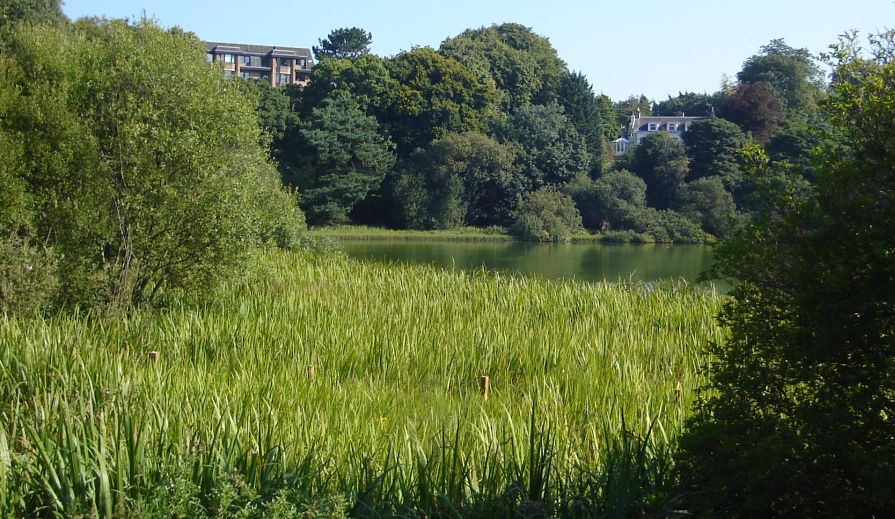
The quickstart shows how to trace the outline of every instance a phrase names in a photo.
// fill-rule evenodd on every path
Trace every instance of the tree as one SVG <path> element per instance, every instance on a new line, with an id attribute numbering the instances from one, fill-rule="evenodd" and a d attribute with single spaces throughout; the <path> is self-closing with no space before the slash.
<path id="1" fill-rule="evenodd" d="M 582 214 L 584 224 L 590 229 L 597 231 L 609 229 L 618 230 L 627 230 L 636 228 L 640 212 L 646 208 L 646 184 L 642 179 L 625 170 L 609 172 L 595 180 L 590 180 L 584 183 L 578 182 L 570 185 L 571 194 Z"/>
<path id="2" fill-rule="evenodd" d="M 524 239 L 538 241 L 568 241 L 576 233 L 582 230 L 581 217 L 571 198 L 552 187 L 548 186 L 531 193 L 520 203 L 515 214 L 515 221 L 510 231 L 516 236 Z"/>
<path id="3" fill-rule="evenodd" d="M 357 104 L 351 97 L 343 95 L 327 99 L 321 106 L 313 110 L 311 119 L 304 124 L 301 130 L 306 157 L 305 176 L 308 187 L 303 203 L 312 222 L 322 224 L 345 221 L 354 205 L 365 198 L 370 192 L 378 188 L 386 172 L 392 168 L 395 159 L 390 142 L 379 134 L 379 126 L 375 118 L 363 114 Z"/>
<path id="4" fill-rule="evenodd" d="M 446 57 L 454 59 L 478 75 L 481 82 L 493 82 L 498 92 L 498 101 L 502 110 L 511 112 L 530 103 L 542 88 L 543 84 L 537 61 L 528 53 L 521 49 L 513 47 L 506 41 L 496 26 L 465 31 L 456 37 L 446 39 L 439 48 L 439 52 Z"/>
<path id="5" fill-rule="evenodd" d="M 684 92 L 673 98 L 670 95 L 667 100 L 655 104 L 654 109 L 655 115 L 662 116 L 681 116 L 679 115 L 710 117 L 713 113 L 713 108 L 717 108 L 719 101 L 717 95 L 700 94 L 689 92 Z"/>
<path id="6" fill-rule="evenodd" d="M 823 78 L 819 68 L 808 50 L 789 47 L 783 39 L 774 39 L 760 49 L 760 53 L 747 59 L 737 77 L 740 83 L 753 85 L 760 82 L 767 83 L 771 92 L 781 103 L 783 112 L 788 119 L 805 120 L 816 112 L 817 100 L 822 92 Z"/>
<path id="7" fill-rule="evenodd" d="M 591 168 L 598 173 L 602 168 L 603 162 L 603 145 L 607 124 L 613 124 L 615 115 L 605 113 L 605 106 L 594 94 L 591 86 L 584 75 L 580 73 L 569 73 L 561 81 L 558 93 L 560 104 L 563 108 L 565 115 L 585 141 L 587 149 L 591 156 Z"/>
<path id="8" fill-rule="evenodd" d="M 719 109 L 719 115 L 724 118 L 735 123 L 745 132 L 751 134 L 754 140 L 761 145 L 765 145 L 783 121 L 782 104 L 772 92 L 770 85 L 762 80 L 753 84 L 743 83 L 738 84 L 732 93 L 724 99 Z"/>
<path id="9" fill-rule="evenodd" d="M 524 194 L 527 183 L 515 162 L 515 150 L 511 145 L 501 144 L 482 134 L 470 132 L 462 134 L 452 134 L 433 142 L 429 148 L 417 150 L 400 166 L 395 198 L 401 206 L 406 226 L 425 229 L 457 227 L 461 225 L 484 226 L 509 225 L 514 210 Z"/>
<path id="10" fill-rule="evenodd" d="M 650 206 L 661 209 L 667 209 L 672 207 L 678 195 L 678 191 L 688 173 L 688 161 L 683 143 L 666 132 L 656 132 L 646 136 L 634 149 L 629 161 L 631 170 L 645 181 L 647 186 L 647 201 Z"/>
<path id="11" fill-rule="evenodd" d="M 498 129 L 496 133 L 505 141 L 512 141 L 520 146 L 519 158 L 532 189 L 547 185 L 561 185 L 568 182 L 580 173 L 589 173 L 591 158 L 584 140 L 566 116 L 561 106 L 555 103 L 547 105 L 529 105 L 520 109 L 510 117 L 504 126 Z"/>
<path id="12" fill-rule="evenodd" d="M 724 179 L 738 179 L 740 175 L 739 154 L 739 149 L 748 142 L 747 138 L 735 124 L 723 119 L 717 118 L 697 121 L 690 125 L 690 129 L 682 135 L 689 161 L 689 179 L 695 179 L 711 176 L 719 176 Z"/>
<path id="13" fill-rule="evenodd" d="M 349 95 L 354 99 L 365 114 L 381 118 L 393 101 L 393 93 L 398 89 L 398 85 L 390 75 L 384 59 L 374 55 L 364 55 L 353 59 L 328 59 L 316 64 L 312 71 L 309 84 L 301 88 L 292 88 L 288 92 L 292 96 L 295 109 L 304 117 L 308 117 L 314 109 L 321 105 L 325 99 L 338 95 Z"/>
<path id="14" fill-rule="evenodd" d="M 59 23 L 67 20 L 62 11 L 61 0 L 5 0 L 0 6 L 0 35 L 10 30 L 17 24 L 22 23 L 30 24 L 41 23 Z"/>
<path id="15" fill-rule="evenodd" d="M 287 127 L 293 127 L 298 123 L 294 113 L 291 109 L 290 99 L 281 90 L 271 87 L 267 81 L 247 80 L 237 78 L 239 88 L 256 100 L 256 112 L 262 131 L 270 137 L 275 145 L 279 144 L 284 138 Z"/>
<path id="16" fill-rule="evenodd" d="M 849 42 L 837 48 L 836 78 L 830 98 L 822 103 L 838 139 L 850 146 L 825 146 L 819 153 L 816 190 L 805 198 L 793 196 L 790 190 L 769 188 L 766 194 L 767 208 L 717 251 L 715 274 L 737 280 L 719 318 L 729 330 L 729 339 L 710 346 L 709 378 L 683 439 L 679 468 L 692 497 L 691 509 L 701 517 L 883 517 L 889 515 L 895 498 L 895 343 L 895 149 L 895 65 L 892 61 L 895 39 L 891 33 L 880 39 L 873 59 L 858 55 Z M 756 175 L 766 176 L 774 166 L 753 149 Z"/>
<path id="17" fill-rule="evenodd" d="M 332 30 L 327 37 L 318 41 L 319 45 L 312 48 L 317 60 L 321 62 L 328 59 L 353 59 L 370 53 L 369 47 L 372 42 L 372 34 L 357 27 L 343 28 Z"/>
<path id="18" fill-rule="evenodd" d="M 677 208 L 678 212 L 690 220 L 699 223 L 703 230 L 717 237 L 725 238 L 736 223 L 737 217 L 736 207 L 732 195 L 726 190 L 723 182 L 718 176 L 700 178 L 686 184 L 682 187 Z"/>
<path id="19" fill-rule="evenodd" d="M 484 130 L 486 121 L 492 117 L 496 110 L 497 97 L 493 83 L 479 81 L 479 77 L 454 59 L 446 58 L 430 48 L 417 48 L 400 54 L 387 62 L 387 67 L 397 84 L 392 97 L 393 101 L 381 119 L 395 141 L 399 156 L 404 157 L 417 148 L 424 148 L 433 140 L 451 133 Z"/>
<path id="20" fill-rule="evenodd" d="M 233 82 L 223 80 L 218 69 L 205 63 L 200 45 L 192 38 L 167 32 L 144 20 L 132 26 L 122 21 L 82 20 L 66 31 L 48 26 L 20 27 L 12 35 L 15 54 L 4 60 L 1 93 L 15 98 L 0 117 L 0 134 L 15 135 L 21 164 L 13 179 L 24 192 L 25 217 L 3 231 L 23 243 L 24 253 L 38 243 L 46 244 L 58 260 L 59 300 L 65 304 L 88 306 L 108 304 L 121 308 L 159 300 L 173 288 L 201 294 L 244 267 L 248 249 L 265 242 L 292 243 L 303 220 L 292 195 L 283 191 L 262 147 L 254 107 Z"/>

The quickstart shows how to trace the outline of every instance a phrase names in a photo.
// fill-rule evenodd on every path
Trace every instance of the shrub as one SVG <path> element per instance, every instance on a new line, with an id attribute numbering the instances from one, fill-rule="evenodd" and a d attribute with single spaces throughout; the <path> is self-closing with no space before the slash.
<path id="1" fill-rule="evenodd" d="M 568 196 L 551 187 L 545 187 L 529 194 L 518 207 L 514 224 L 510 230 L 513 235 L 522 239 L 541 241 L 568 241 L 576 233 L 582 231 L 581 216 L 572 199 Z"/>

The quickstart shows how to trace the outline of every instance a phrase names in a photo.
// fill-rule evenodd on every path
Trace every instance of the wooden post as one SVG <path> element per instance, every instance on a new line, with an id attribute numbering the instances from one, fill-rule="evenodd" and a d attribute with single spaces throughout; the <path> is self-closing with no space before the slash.
<path id="1" fill-rule="evenodd" d="M 150 361 L 155 362 L 157 361 L 159 356 L 159 352 L 157 351 L 150 351 L 149 353 L 149 357 Z"/>
<path id="2" fill-rule="evenodd" d="M 674 392 L 676 401 L 680 401 L 682 394 L 682 387 L 680 381 L 678 381 L 677 385 Z"/>
<path id="3" fill-rule="evenodd" d="M 480 390 L 482 396 L 484 400 L 488 400 L 490 385 L 490 380 L 488 376 L 480 376 L 479 382 Z"/>
<path id="4" fill-rule="evenodd" d="M 310 363 L 307 367 L 307 377 L 309 380 L 314 378 L 315 374 L 315 365 L 311 364 Z"/>

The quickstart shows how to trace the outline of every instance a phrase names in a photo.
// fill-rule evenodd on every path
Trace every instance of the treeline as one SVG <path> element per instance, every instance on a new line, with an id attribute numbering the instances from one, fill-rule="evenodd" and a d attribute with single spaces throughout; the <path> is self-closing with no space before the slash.
<path id="1" fill-rule="evenodd" d="M 438 49 L 416 48 L 386 59 L 370 53 L 371 34 L 357 28 L 335 30 L 314 49 L 319 59 L 307 86 L 274 90 L 262 82 L 242 82 L 257 95 L 262 124 L 273 137 L 272 152 L 286 183 L 302 192 L 302 205 L 311 224 L 354 223 L 395 228 L 446 229 L 462 226 L 506 226 L 522 237 L 545 240 L 564 239 L 583 228 L 623 240 L 694 242 L 727 235 L 731 228 L 753 213 L 759 205 L 752 180 L 743 175 L 741 148 L 749 144 L 763 146 L 774 161 L 787 165 L 780 180 L 809 190 L 812 177 L 809 152 L 817 146 L 823 121 L 816 106 L 826 89 L 818 68 L 808 50 L 790 48 L 781 40 L 774 40 L 745 62 L 736 82 L 712 94 L 685 93 L 656 104 L 641 97 L 615 102 L 595 91 L 584 75 L 570 70 L 547 40 L 519 24 L 505 24 L 466 31 L 444 41 Z M 633 114 L 705 116 L 709 119 L 692 124 L 683 141 L 658 131 L 625 155 L 616 158 L 610 145 Z"/>

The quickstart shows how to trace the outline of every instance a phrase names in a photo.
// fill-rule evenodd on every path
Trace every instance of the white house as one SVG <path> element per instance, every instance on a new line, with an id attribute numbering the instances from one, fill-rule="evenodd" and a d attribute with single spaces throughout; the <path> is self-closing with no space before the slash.
<path id="1" fill-rule="evenodd" d="M 692 123 L 701 120 L 708 119 L 708 117 L 681 116 L 642 116 L 638 113 L 631 115 L 629 125 L 623 132 L 623 136 L 612 142 L 614 153 L 620 155 L 626 152 L 629 147 L 638 145 L 647 135 L 653 132 L 668 132 L 673 138 L 681 139 L 684 132 L 688 131 Z"/>

